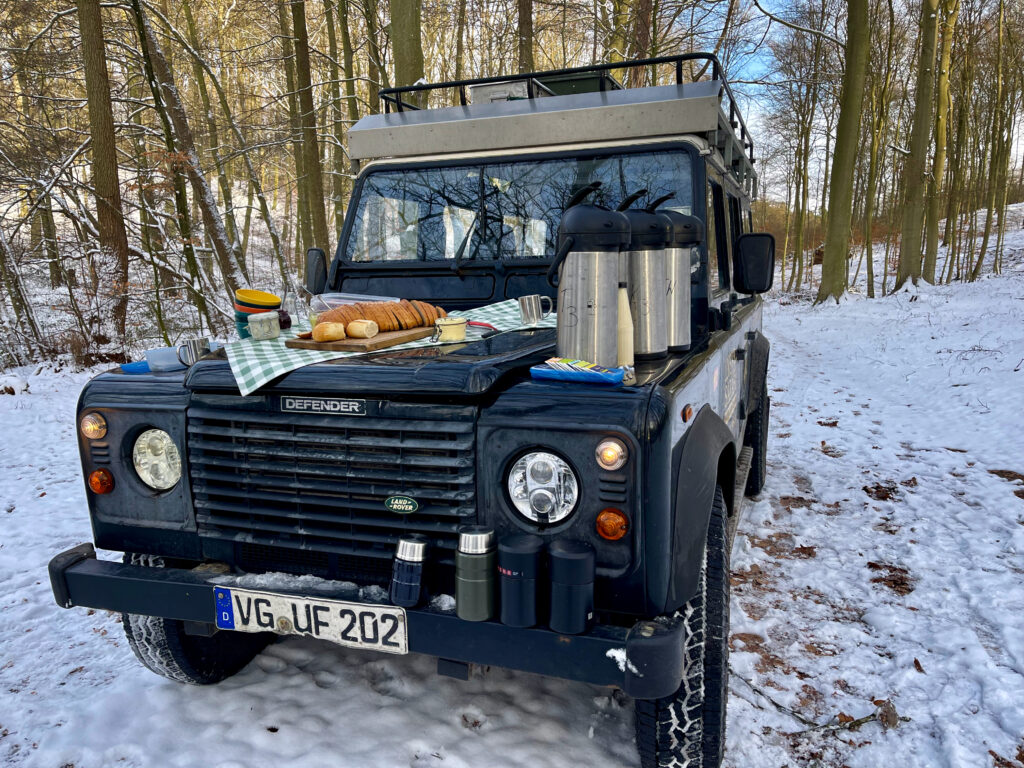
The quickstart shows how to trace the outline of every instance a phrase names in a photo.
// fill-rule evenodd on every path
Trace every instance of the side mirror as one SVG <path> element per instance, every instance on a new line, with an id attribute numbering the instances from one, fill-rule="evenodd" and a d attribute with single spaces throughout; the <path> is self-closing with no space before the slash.
<path id="1" fill-rule="evenodd" d="M 775 257 L 775 238 L 769 233 L 748 233 L 742 235 L 736 240 L 733 253 L 733 276 L 734 288 L 738 293 L 751 294 L 764 293 L 772 287 L 774 275 Z"/>
<path id="2" fill-rule="evenodd" d="M 305 288 L 312 295 L 317 295 L 323 293 L 326 287 L 328 277 L 326 255 L 322 249 L 313 247 L 307 250 L 306 254 L 305 277 Z"/>

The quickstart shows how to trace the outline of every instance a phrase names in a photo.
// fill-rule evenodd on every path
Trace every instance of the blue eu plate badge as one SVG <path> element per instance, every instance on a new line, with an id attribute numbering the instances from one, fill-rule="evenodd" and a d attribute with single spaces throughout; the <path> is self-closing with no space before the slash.
<path id="1" fill-rule="evenodd" d="M 218 588 L 215 591 L 216 619 L 216 626 L 220 629 L 235 629 L 235 622 L 230 589 Z"/>

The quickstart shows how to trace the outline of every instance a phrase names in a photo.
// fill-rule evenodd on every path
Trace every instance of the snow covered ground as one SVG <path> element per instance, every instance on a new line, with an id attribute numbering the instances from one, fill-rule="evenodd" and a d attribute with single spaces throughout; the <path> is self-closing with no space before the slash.
<path id="1" fill-rule="evenodd" d="M 819 308 L 789 297 L 769 305 L 764 324 L 772 340 L 770 469 L 763 495 L 748 505 L 734 549 L 732 667 L 727 764 L 734 768 L 924 766 L 1024 768 L 1024 264 L 1007 257 L 1007 274 L 970 285 L 925 288 L 871 301 L 857 297 Z M 21 369 L 0 381 L 19 394 L 0 396 L 0 637 L 0 763 L 21 766 L 212 766 L 234 768 L 288 765 L 350 767 L 633 766 L 632 707 L 604 689 L 497 670 L 468 684 L 436 677 L 432 659 L 386 657 L 293 639 L 274 644 L 236 678 L 206 689 L 179 686 L 144 671 L 131 654 L 116 617 L 100 612 L 57 609 L 50 595 L 45 563 L 57 552 L 90 538 L 74 433 L 75 400 L 88 374 Z M 838 721 L 868 717 L 884 712 L 853 730 Z"/>

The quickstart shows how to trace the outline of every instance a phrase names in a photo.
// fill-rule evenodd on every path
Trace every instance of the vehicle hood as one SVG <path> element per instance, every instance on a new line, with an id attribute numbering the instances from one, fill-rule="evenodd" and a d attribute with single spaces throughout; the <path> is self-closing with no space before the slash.
<path id="1" fill-rule="evenodd" d="M 514 331 L 463 344 L 422 347 L 399 351 L 386 351 L 309 365 L 291 372 L 269 383 L 254 394 L 287 393 L 391 396 L 396 395 L 481 395 L 489 391 L 508 375 L 544 360 L 554 354 L 555 329 L 538 329 L 527 331 Z M 189 369 L 184 381 L 186 388 L 192 391 L 215 391 L 239 393 L 224 352 L 200 361 Z"/>

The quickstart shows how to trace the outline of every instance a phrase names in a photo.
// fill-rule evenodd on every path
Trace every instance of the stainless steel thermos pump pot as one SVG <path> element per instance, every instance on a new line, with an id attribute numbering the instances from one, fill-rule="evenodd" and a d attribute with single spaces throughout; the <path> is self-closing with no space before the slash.
<path id="1" fill-rule="evenodd" d="M 617 366 L 617 328 L 618 322 L 617 295 L 619 280 L 618 253 L 629 241 L 629 221 L 623 214 L 591 205 L 577 205 L 566 210 L 559 225 L 558 250 L 547 275 L 554 285 L 556 273 L 558 292 L 557 353 L 559 357 L 585 360 L 609 368 Z"/>
<path id="2" fill-rule="evenodd" d="M 667 343 L 669 352 L 687 351 L 691 345 L 691 310 L 690 306 L 692 273 L 700 243 L 704 240 L 704 224 L 699 218 L 668 209 L 657 211 L 668 218 L 672 225 L 670 241 L 665 251 L 667 276 Z"/>
<path id="3" fill-rule="evenodd" d="M 630 224 L 630 238 L 627 250 L 629 304 L 632 317 L 634 336 L 634 355 L 637 360 L 649 360 L 665 357 L 668 349 L 668 339 L 666 323 L 667 313 L 667 278 L 665 249 L 670 237 L 671 223 L 667 217 L 644 210 L 631 209 L 623 212 Z"/>

